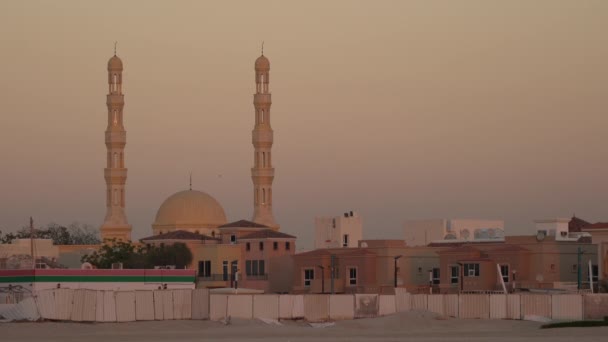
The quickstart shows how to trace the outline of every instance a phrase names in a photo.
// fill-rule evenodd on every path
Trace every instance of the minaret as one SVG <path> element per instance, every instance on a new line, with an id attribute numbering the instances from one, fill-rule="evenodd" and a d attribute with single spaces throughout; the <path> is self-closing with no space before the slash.
<path id="1" fill-rule="evenodd" d="M 105 134 L 105 142 L 107 149 L 107 165 L 104 170 L 104 174 L 107 188 L 106 193 L 106 203 L 107 211 L 104 222 L 100 229 L 102 239 L 114 239 L 126 241 L 131 240 L 131 233 L 132 227 L 128 223 L 125 212 L 125 186 L 127 175 L 127 170 L 124 164 L 124 150 L 126 143 L 126 132 L 123 125 L 123 118 L 124 96 L 122 92 L 122 72 L 123 68 L 122 61 L 116 55 L 116 50 L 114 55 L 108 62 L 108 75 L 109 93 L 107 97 L 108 119 L 108 125 Z"/>
<path id="2" fill-rule="evenodd" d="M 254 95 L 255 119 L 255 124 L 252 134 L 252 141 L 254 148 L 254 166 L 251 171 L 254 188 L 254 208 L 253 221 L 257 223 L 266 225 L 278 231 L 279 226 L 275 221 L 272 211 L 272 184 L 274 177 L 274 169 L 272 165 L 271 150 L 273 142 L 273 131 L 270 124 L 270 117 L 271 95 L 269 92 L 269 75 L 270 65 L 269 61 L 263 54 L 263 49 L 262 54 L 255 62 L 255 72 L 256 92 Z"/>

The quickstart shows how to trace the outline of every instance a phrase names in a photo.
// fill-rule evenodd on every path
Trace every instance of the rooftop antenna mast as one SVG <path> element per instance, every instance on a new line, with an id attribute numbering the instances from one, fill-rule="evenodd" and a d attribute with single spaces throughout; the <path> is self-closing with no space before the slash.
<path id="1" fill-rule="evenodd" d="M 192 190 L 192 172 L 190 172 L 190 179 L 189 186 L 189 190 Z"/>

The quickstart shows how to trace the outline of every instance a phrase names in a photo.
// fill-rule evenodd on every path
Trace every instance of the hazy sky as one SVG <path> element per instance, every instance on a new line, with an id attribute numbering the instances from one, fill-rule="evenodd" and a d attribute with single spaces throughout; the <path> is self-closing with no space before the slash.
<path id="1" fill-rule="evenodd" d="M 166 196 L 188 188 L 188 175 L 192 170 L 195 188 L 212 194 L 224 207 L 229 220 L 251 219 L 253 148 L 250 135 L 253 127 L 254 60 L 259 56 L 261 41 L 271 62 L 272 124 L 276 136 L 272 154 L 276 173 L 274 188 L 274 213 L 284 232 L 299 235 L 298 245 L 311 247 L 315 215 L 338 215 L 349 209 L 363 214 L 365 238 L 402 238 L 402 220 L 426 218 L 497 218 L 506 220 L 507 235 L 532 230 L 534 219 L 576 215 L 591 221 L 608 220 L 608 142 L 608 1 L 211 1 L 0 1 L 0 230 L 14 230 L 26 224 L 31 214 L 40 226 L 52 221 L 67 224 L 75 220 L 100 226 L 105 214 L 105 146 L 107 75 L 106 66 L 116 40 L 124 66 L 127 185 L 127 213 L 136 239 L 149 235 L 156 211 Z"/>

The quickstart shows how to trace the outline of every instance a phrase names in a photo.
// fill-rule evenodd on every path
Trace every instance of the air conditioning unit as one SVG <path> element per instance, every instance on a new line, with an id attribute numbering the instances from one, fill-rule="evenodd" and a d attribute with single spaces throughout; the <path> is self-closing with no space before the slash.
<path id="1" fill-rule="evenodd" d="M 166 267 L 162 266 L 154 266 L 154 269 L 163 269 Z"/>
<path id="2" fill-rule="evenodd" d="M 166 264 L 165 269 L 176 269 L 176 266 L 174 265 L 167 265 Z"/>
<path id="3" fill-rule="evenodd" d="M 112 263 L 111 268 L 112 269 L 123 269 L 123 263 Z"/>

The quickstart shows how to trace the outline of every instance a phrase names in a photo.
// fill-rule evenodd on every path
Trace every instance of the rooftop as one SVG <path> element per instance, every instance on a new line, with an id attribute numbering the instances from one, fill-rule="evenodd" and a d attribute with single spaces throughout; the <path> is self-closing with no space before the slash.
<path id="1" fill-rule="evenodd" d="M 152 236 L 140 239 L 140 241 L 170 240 L 192 240 L 198 241 L 207 240 L 213 240 L 218 241 L 221 239 L 204 235 L 182 230 L 177 230 L 161 234 Z"/>

